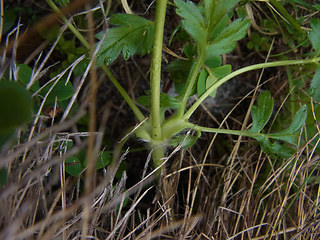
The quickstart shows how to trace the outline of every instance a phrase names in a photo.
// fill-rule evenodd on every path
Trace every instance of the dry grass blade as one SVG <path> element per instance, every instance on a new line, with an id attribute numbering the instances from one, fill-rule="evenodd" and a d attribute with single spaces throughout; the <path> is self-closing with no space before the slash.
<path id="1" fill-rule="evenodd" d="M 164 233 L 169 233 L 174 230 L 181 227 L 186 222 L 183 220 L 179 220 L 181 221 L 174 222 L 168 226 L 164 227 L 152 232 L 146 237 L 148 238 L 141 238 L 144 240 L 148 239 L 152 239 L 156 237 L 163 237 L 164 235 Z M 193 227 L 194 227 L 195 224 L 201 220 L 201 215 L 197 215 L 199 216 L 194 216 L 190 218 L 189 217 L 188 224 Z"/>
<path id="2" fill-rule="evenodd" d="M 92 192 L 95 184 L 95 173 L 97 154 L 95 150 L 100 148 L 100 146 L 96 146 L 97 143 L 95 135 L 96 127 L 96 102 L 98 85 L 97 80 L 97 72 L 95 67 L 92 67 L 90 73 L 90 92 L 88 102 L 90 103 L 89 108 L 89 129 L 90 135 L 88 140 L 87 159 L 87 165 L 85 183 L 85 194 L 88 195 Z M 92 199 L 88 199 L 84 204 L 83 209 L 82 238 L 83 240 L 87 238 L 87 234 L 91 235 L 91 232 L 89 232 L 89 223 L 91 220 L 91 209 Z M 92 60 L 92 66 L 95 66 L 95 58 L 96 58 L 94 46 L 95 45 L 94 36 L 94 25 L 92 12 L 88 11 L 87 15 L 89 32 L 89 37 L 88 35 L 90 45 L 92 46 L 90 50 L 90 57 Z M 87 8 L 90 9 L 90 5 L 87 5 Z"/>

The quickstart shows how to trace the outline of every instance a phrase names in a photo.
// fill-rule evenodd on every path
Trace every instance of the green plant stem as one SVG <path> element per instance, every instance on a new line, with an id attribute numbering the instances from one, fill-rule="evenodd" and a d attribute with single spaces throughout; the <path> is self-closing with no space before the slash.
<path id="1" fill-rule="evenodd" d="M 146 118 L 145 117 L 124 89 L 119 82 L 114 76 L 107 66 L 103 63 L 101 67 L 106 74 L 110 80 L 114 85 L 127 103 L 130 107 L 137 118 L 140 122 L 144 120 Z M 60 11 L 60 9 L 54 4 L 52 0 L 45 0 L 48 4 L 55 12 L 59 14 L 64 23 L 67 23 L 67 25 L 70 30 L 89 51 L 90 49 L 90 45 L 89 43 L 84 37 L 68 20 Z"/>
<path id="2" fill-rule="evenodd" d="M 114 76 L 108 67 L 103 63 L 101 66 L 101 67 L 110 80 L 117 89 L 118 91 L 130 107 L 133 112 L 139 121 L 140 122 L 144 120 L 145 118 L 145 117 L 141 112 L 127 93 L 126 90 L 125 90 Z"/>
<path id="3" fill-rule="evenodd" d="M 78 39 L 88 50 L 90 49 L 90 45 L 89 43 L 79 31 L 69 22 L 68 23 L 68 19 L 61 13 L 60 9 L 56 6 L 52 0 L 46 0 L 47 4 L 53 9 L 53 11 L 57 13 L 63 21 L 65 23 L 66 23 L 69 29 Z"/>
<path id="4" fill-rule="evenodd" d="M 151 120 L 151 138 L 156 145 L 162 138 L 161 124 L 160 107 L 160 92 L 161 70 L 162 50 L 163 40 L 163 36 L 165 17 L 166 12 L 167 0 L 156 0 L 156 11 L 154 25 L 154 35 L 152 55 L 151 71 L 150 75 L 151 97 L 151 114 L 150 112 Z M 156 147 L 153 151 L 152 155 L 155 167 L 157 167 L 160 162 L 161 165 L 161 159 L 164 155 L 164 149 L 161 147 Z"/>
<path id="5" fill-rule="evenodd" d="M 190 124 L 190 129 L 191 128 L 195 130 L 201 131 L 203 132 L 207 132 L 223 134 L 228 134 L 240 136 L 244 136 L 253 138 L 263 135 L 259 133 L 249 132 L 251 131 L 235 130 L 226 129 L 212 128 L 206 127 Z M 191 125 L 192 125 L 194 126 L 191 127 Z"/>
<path id="6" fill-rule="evenodd" d="M 258 139 L 262 137 L 270 138 L 273 139 L 277 139 L 277 136 L 274 134 L 263 134 L 259 132 L 254 132 L 247 130 L 233 130 L 227 129 L 213 128 L 201 126 L 185 121 L 181 119 L 180 120 L 168 122 L 163 126 L 163 130 L 166 134 L 164 136 L 163 142 L 164 142 L 169 139 L 173 136 L 185 129 L 191 129 L 195 130 L 199 132 L 206 132 L 222 134 L 227 134 L 239 136 L 243 136 Z"/>
<path id="7" fill-rule="evenodd" d="M 187 87 L 183 98 L 181 102 L 181 105 L 178 111 L 178 116 L 183 116 L 183 115 L 185 111 L 187 102 L 190 95 L 193 87 L 196 81 L 201 67 L 204 61 L 205 53 L 205 48 L 200 48 L 199 54 L 196 62 L 192 67 L 190 71 L 189 78 L 187 82 Z"/>
<path id="8" fill-rule="evenodd" d="M 172 121 L 170 120 L 165 124 L 163 126 L 163 130 L 165 133 L 163 141 L 170 138 L 174 135 L 187 128 L 192 129 L 203 132 L 207 132 L 224 134 L 228 134 L 240 136 L 245 136 L 253 138 L 261 136 L 263 134 L 247 131 L 224 129 L 205 127 L 201 126 L 185 121 L 181 119 L 173 119 Z"/>
<path id="9" fill-rule="evenodd" d="M 318 58 L 306 60 L 290 60 L 280 61 L 265 63 L 257 64 L 242 68 L 233 72 L 221 79 L 210 87 L 205 92 L 190 108 L 184 115 L 183 118 L 185 120 L 189 119 L 192 114 L 207 97 L 221 85 L 234 77 L 235 77 L 243 73 L 250 71 L 255 70 L 272 67 L 276 67 L 292 65 L 301 65 L 313 63 L 316 63 L 320 61 L 320 57 L 318 57 Z"/>

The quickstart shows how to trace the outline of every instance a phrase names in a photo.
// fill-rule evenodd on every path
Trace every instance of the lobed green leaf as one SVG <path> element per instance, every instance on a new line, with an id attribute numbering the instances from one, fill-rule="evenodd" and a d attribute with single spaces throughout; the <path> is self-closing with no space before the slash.
<path id="1" fill-rule="evenodd" d="M 255 137 L 254 137 L 260 144 L 262 148 L 263 151 L 267 154 L 274 154 L 281 157 L 286 158 L 287 158 L 291 157 L 294 152 L 294 150 L 293 149 L 286 146 L 277 142 L 271 143 L 267 136 L 263 134 L 259 135 L 261 136 Z"/>
<path id="2" fill-rule="evenodd" d="M 116 14 L 111 19 L 110 23 L 119 27 L 114 27 L 109 29 L 98 52 L 97 59 L 97 63 L 99 67 L 105 60 L 107 64 L 112 63 L 119 55 L 122 52 L 124 59 L 127 60 L 131 56 L 135 54 L 141 54 L 143 55 L 148 53 L 151 51 L 153 39 L 153 33 L 154 27 L 153 22 L 138 16 L 131 14 Z M 101 40 L 104 33 L 100 32 L 97 36 Z"/>
<path id="3" fill-rule="evenodd" d="M 204 6 L 206 19 L 209 24 L 210 22 L 210 25 L 215 25 L 226 15 L 238 4 L 240 0 L 214 0 L 216 1 L 208 0 L 204 0 Z"/>
<path id="4" fill-rule="evenodd" d="M 205 20 L 202 14 L 199 9 L 195 4 L 190 1 L 184 2 L 186 1 L 180 0 L 176 0 L 174 1 L 177 7 L 176 11 L 178 15 L 185 19 L 183 20 L 182 21 L 182 25 L 187 32 L 197 41 L 200 46 L 204 45 L 207 38 L 206 33 L 207 35 L 207 31 L 205 29 L 206 25 L 205 24 Z"/>
<path id="5" fill-rule="evenodd" d="M 217 55 L 220 55 L 225 54 L 230 52 L 235 48 L 236 44 L 237 41 L 243 38 L 246 34 L 246 32 L 250 25 L 250 20 L 246 20 L 238 19 L 233 22 L 218 36 L 214 40 L 211 44 L 207 46 L 207 55 L 206 57 L 207 59 Z"/>
<path id="6" fill-rule="evenodd" d="M 295 115 L 295 116 L 292 122 L 288 128 L 284 130 L 277 133 L 267 135 L 269 136 L 267 137 L 273 138 L 279 140 L 285 141 L 292 144 L 297 144 L 297 143 L 299 136 L 299 130 L 301 129 L 305 122 L 307 117 L 307 106 L 305 105 L 301 107 Z"/>

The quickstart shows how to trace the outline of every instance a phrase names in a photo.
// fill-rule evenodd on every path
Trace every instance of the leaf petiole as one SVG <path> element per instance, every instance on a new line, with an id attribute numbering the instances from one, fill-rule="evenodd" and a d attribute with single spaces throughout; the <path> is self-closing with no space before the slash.
<path id="1" fill-rule="evenodd" d="M 242 68 L 231 73 L 226 76 L 218 81 L 205 91 L 203 95 L 195 102 L 183 116 L 183 119 L 186 120 L 190 118 L 190 117 L 193 113 L 208 96 L 214 91 L 216 91 L 219 86 L 231 79 L 243 73 L 255 70 L 272 67 L 276 67 L 292 65 L 303 65 L 308 64 L 317 63 L 320 61 L 320 57 L 317 58 L 305 60 L 290 60 L 280 61 L 265 63 L 257 64 Z"/>
<path id="2" fill-rule="evenodd" d="M 200 47 L 199 55 L 195 64 L 194 63 L 190 71 L 189 77 L 187 81 L 187 87 L 184 94 L 183 98 L 181 102 L 181 105 L 178 111 L 178 116 L 183 116 L 183 115 L 185 111 L 187 102 L 193 87 L 197 79 L 198 74 L 203 64 L 205 56 L 205 49 Z"/>

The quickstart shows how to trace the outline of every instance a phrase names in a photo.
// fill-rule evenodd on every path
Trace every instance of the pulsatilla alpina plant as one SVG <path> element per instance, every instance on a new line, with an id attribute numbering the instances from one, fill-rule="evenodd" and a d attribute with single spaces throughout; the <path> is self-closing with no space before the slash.
<path id="1" fill-rule="evenodd" d="M 161 165 L 167 147 L 180 144 L 185 147 L 191 146 L 201 136 L 201 132 L 210 132 L 239 135 L 253 138 L 257 140 L 265 152 L 269 154 L 280 154 L 286 158 L 294 152 L 294 147 L 298 142 L 300 130 L 305 122 L 307 114 L 307 106 L 302 106 L 296 112 L 291 124 L 284 130 L 274 133 L 265 133 L 264 128 L 271 117 L 273 110 L 273 99 L 268 91 L 258 95 L 257 105 L 252 107 L 252 125 L 250 129 L 241 131 L 235 130 L 210 128 L 197 125 L 189 121 L 190 117 L 207 97 L 214 97 L 219 86 L 231 79 L 243 73 L 254 70 L 271 67 L 309 64 L 317 70 L 311 84 L 309 95 L 319 102 L 319 70 L 318 66 L 320 50 L 320 22 L 316 20 L 312 21 L 311 26 L 312 30 L 307 34 L 314 50 L 310 55 L 310 59 L 298 60 L 289 60 L 256 64 L 233 71 L 231 65 L 223 65 L 221 56 L 233 51 L 238 41 L 245 37 L 251 21 L 244 18 L 235 19 L 232 13 L 241 0 L 203 0 L 197 5 L 187 0 L 174 0 L 175 11 L 181 18 L 181 22 L 178 27 L 184 31 L 190 36 L 190 41 L 183 47 L 186 59 L 181 59 L 171 62 L 168 67 L 171 76 L 178 75 L 182 76 L 180 83 L 175 85 L 178 97 L 169 96 L 160 90 L 163 40 L 167 0 L 157 0 L 155 18 L 154 22 L 133 14 L 114 14 L 110 20 L 111 28 L 96 35 L 98 39 L 96 63 L 98 67 L 101 67 L 126 101 L 134 113 L 140 123 L 134 130 L 136 137 L 148 143 L 152 151 L 155 168 Z M 150 116 L 145 116 L 123 88 L 107 67 L 122 53 L 125 61 L 135 54 L 142 55 L 152 53 L 150 76 L 150 90 L 147 95 L 138 97 L 137 102 L 150 109 Z M 69 27 L 86 49 L 90 50 L 90 45 L 75 28 Z M 198 99 L 188 108 L 187 101 L 191 95 L 197 95 Z M 174 113 L 166 119 L 165 113 L 170 108 Z M 79 65 L 83 66 L 91 60 L 87 58 Z M 186 134 L 186 130 L 192 130 L 195 134 Z M 104 165 L 110 160 L 109 156 Z M 295 24 L 295 28 L 299 28 L 299 25 Z M 126 137 L 121 144 L 125 143 Z M 67 20 L 63 19 L 68 25 Z M 70 97 L 69 93 L 66 98 Z"/>
<path id="2" fill-rule="evenodd" d="M 308 108 L 304 105 L 298 110 L 288 128 L 279 132 L 266 134 L 263 130 L 271 117 L 274 104 L 270 93 L 266 91 L 258 96 L 257 105 L 252 107 L 252 125 L 250 129 L 243 131 L 208 128 L 188 122 L 190 117 L 205 98 L 214 97 L 218 87 L 222 84 L 234 77 L 245 72 L 270 67 L 304 64 L 311 64 L 318 65 L 320 46 L 319 36 L 320 32 L 319 20 L 312 23 L 312 30 L 309 34 L 309 38 L 315 51 L 311 59 L 301 60 L 290 60 L 258 64 L 246 67 L 232 72 L 231 65 L 222 65 L 221 55 L 226 54 L 234 50 L 236 43 L 244 37 L 250 25 L 250 20 L 240 18 L 233 20 L 233 11 L 240 0 L 204 0 L 197 5 L 190 1 L 175 0 L 176 13 L 182 18 L 180 26 L 190 35 L 192 40 L 184 50 L 188 60 L 177 60 L 169 64 L 169 71 L 173 73 L 182 69 L 187 72 L 187 76 L 184 80 L 182 88 L 177 89 L 178 97 L 172 97 L 160 91 L 161 65 L 161 57 L 164 25 L 167 1 L 163 0 L 157 0 L 155 21 L 152 22 L 136 15 L 120 14 L 114 15 L 109 22 L 115 26 L 106 33 L 102 32 L 96 36 L 102 41 L 97 60 L 98 65 L 109 64 L 122 53 L 125 60 L 135 54 L 144 54 L 152 52 L 152 57 L 150 83 L 151 89 L 146 96 L 141 96 L 137 101 L 150 109 L 150 115 L 147 119 L 123 90 L 118 88 L 132 109 L 141 124 L 135 131 L 137 137 L 147 142 L 153 151 L 153 158 L 155 167 L 160 165 L 164 156 L 166 147 L 171 144 L 176 145 L 178 141 L 184 146 L 191 146 L 203 132 L 211 132 L 246 136 L 254 138 L 259 142 L 266 153 L 275 153 L 287 157 L 295 151 L 291 148 L 297 144 L 300 131 L 306 119 Z M 187 102 L 189 97 L 197 93 L 198 99 L 191 107 L 187 109 Z M 188 128 L 196 132 L 195 136 L 181 133 Z M 166 119 L 164 112 L 169 109 L 174 110 L 174 114 Z M 318 91 L 314 88 L 309 93 L 317 99 Z M 319 85 L 319 79 L 315 78 L 310 86 Z"/>

